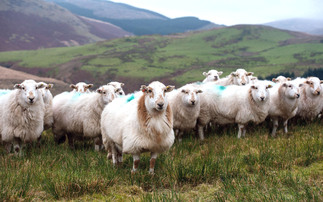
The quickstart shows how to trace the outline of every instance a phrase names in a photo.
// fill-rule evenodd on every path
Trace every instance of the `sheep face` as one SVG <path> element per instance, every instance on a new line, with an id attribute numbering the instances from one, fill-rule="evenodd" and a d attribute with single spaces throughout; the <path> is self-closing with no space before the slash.
<path id="1" fill-rule="evenodd" d="M 199 99 L 200 99 L 198 94 L 203 92 L 202 90 L 194 88 L 194 87 L 189 86 L 185 86 L 181 88 L 182 97 L 182 101 L 186 106 L 190 106 L 194 107 L 195 106 L 199 103 Z"/>
<path id="2" fill-rule="evenodd" d="M 305 85 L 306 85 L 310 88 L 310 92 L 314 95 L 320 95 L 322 89 L 320 83 L 321 85 L 322 80 L 321 82 L 317 77 L 310 77 L 305 81 Z"/>
<path id="3" fill-rule="evenodd" d="M 249 83 L 249 76 L 253 75 L 253 72 L 246 72 L 246 70 L 242 69 L 237 69 L 236 72 L 232 72 L 231 75 L 232 77 L 233 75 L 234 80 L 234 84 L 237 85 L 245 85 Z"/>
<path id="4" fill-rule="evenodd" d="M 141 91 L 145 93 L 145 105 L 148 111 L 152 112 L 153 111 L 165 111 L 168 105 L 168 102 L 165 95 L 168 92 L 172 91 L 174 88 L 174 86 L 166 86 L 163 84 L 157 81 L 154 81 L 147 86 L 143 85 L 141 87 Z"/>
<path id="5" fill-rule="evenodd" d="M 115 95 L 116 93 L 117 97 L 124 96 L 125 94 L 125 93 L 122 88 L 124 85 L 124 83 L 116 82 L 109 82 L 108 85 L 112 85 L 115 89 Z"/>
<path id="6" fill-rule="evenodd" d="M 42 97 L 44 101 L 44 103 L 49 103 L 52 98 L 52 95 L 49 89 L 53 87 L 53 84 L 47 84 L 43 82 L 39 82 L 42 83 L 45 87 L 40 89 L 41 93 L 42 93 Z"/>
<path id="7" fill-rule="evenodd" d="M 283 88 L 285 88 L 284 93 L 285 91 L 285 96 L 290 99 L 300 98 L 298 97 L 300 97 L 299 88 L 300 87 L 298 87 L 294 84 L 290 82 L 284 82 L 282 85 Z"/>
<path id="8" fill-rule="evenodd" d="M 76 84 L 77 85 L 71 84 L 70 86 L 73 90 L 73 92 L 77 92 L 82 93 L 90 92 L 89 89 L 90 88 L 94 85 L 92 84 L 87 84 L 83 82 L 80 82 Z"/>
<path id="9" fill-rule="evenodd" d="M 291 78 L 287 77 L 289 78 L 287 78 L 283 76 L 278 76 L 277 78 L 273 78 L 272 81 L 276 83 L 283 83 L 289 81 L 291 81 Z"/>
<path id="10" fill-rule="evenodd" d="M 112 102 L 112 101 L 116 96 L 114 91 L 114 87 L 110 85 L 105 85 L 103 86 L 102 86 L 95 91 L 100 94 L 101 94 L 103 101 L 104 104 L 108 104 L 108 103 Z"/>
<path id="11" fill-rule="evenodd" d="M 255 84 L 251 85 L 250 89 L 252 90 L 250 91 L 253 98 L 256 102 L 264 102 L 268 100 L 269 98 L 269 91 L 268 89 L 272 87 L 270 84 L 267 84 L 262 82 L 258 82 Z"/>
<path id="12" fill-rule="evenodd" d="M 14 85 L 14 88 L 19 90 L 20 91 L 20 95 L 24 101 L 25 102 L 31 105 L 35 103 L 38 100 L 39 96 L 42 96 L 40 91 L 39 90 L 39 89 L 44 87 L 44 84 L 42 83 L 37 83 L 33 80 L 25 80 L 23 83 Z"/>
<path id="13" fill-rule="evenodd" d="M 205 82 L 206 81 L 208 82 L 212 81 L 216 81 L 220 79 L 220 75 L 224 74 L 223 73 L 222 71 L 213 70 L 209 70 L 206 74 L 206 72 L 203 72 L 203 74 L 206 78 Z"/>

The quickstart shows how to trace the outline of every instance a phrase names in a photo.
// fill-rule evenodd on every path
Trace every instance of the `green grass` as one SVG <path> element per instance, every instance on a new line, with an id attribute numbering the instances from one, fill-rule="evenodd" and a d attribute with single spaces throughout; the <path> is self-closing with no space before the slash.
<path id="1" fill-rule="evenodd" d="M 95 75 L 95 82 L 106 78 L 108 74 L 110 79 L 129 78 L 134 77 L 140 80 L 149 81 L 153 78 L 169 78 L 178 84 L 182 84 L 204 79 L 202 72 L 211 69 L 216 69 L 224 72 L 223 77 L 238 68 L 244 68 L 254 72 L 256 76 L 267 76 L 274 73 L 285 72 L 294 72 L 296 76 L 300 76 L 310 68 L 322 68 L 323 58 L 323 44 L 316 37 L 302 36 L 296 36 L 289 32 L 262 26 L 235 26 L 225 28 L 206 31 L 172 35 L 173 36 L 157 36 L 159 35 L 131 37 L 89 44 L 84 46 L 46 49 L 30 51 L 0 52 L 0 65 L 14 62 L 19 66 L 27 68 L 48 68 L 55 69 L 64 65 L 64 69 L 70 67 L 71 71 L 85 70 Z M 66 64 L 71 61 L 81 61 L 81 67 L 75 67 L 73 62 Z"/>
<path id="2" fill-rule="evenodd" d="M 323 136 L 322 119 L 308 124 L 301 123 L 290 126 L 289 134 L 283 134 L 279 129 L 277 138 L 271 138 L 265 124 L 258 126 L 250 126 L 247 131 L 246 138 L 236 139 L 237 130 L 235 126 L 216 129 L 207 134 L 206 140 L 202 143 L 193 135 L 187 135 L 181 143 L 176 142 L 169 151 L 159 156 L 156 162 L 155 175 L 148 175 L 149 163 L 149 154 L 142 155 L 139 170 L 136 174 L 131 174 L 132 160 L 131 155 L 124 155 L 124 161 L 122 165 L 115 168 L 106 158 L 106 152 L 95 152 L 90 142 L 76 144 L 76 149 L 70 149 L 66 143 L 58 146 L 54 142 L 50 131 L 45 132 L 40 148 L 35 146 L 26 149 L 23 157 L 5 154 L 4 147 L 0 147 L 0 201 L 17 200 L 105 200 L 122 201 L 126 200 L 161 201 L 175 200 L 180 201 L 266 201 L 270 200 L 307 201 L 322 201 L 323 154 Z"/>

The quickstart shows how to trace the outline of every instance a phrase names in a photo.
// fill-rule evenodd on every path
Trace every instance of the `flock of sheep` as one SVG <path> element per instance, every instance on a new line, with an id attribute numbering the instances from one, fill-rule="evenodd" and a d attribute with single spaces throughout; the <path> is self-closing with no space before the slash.
<path id="1" fill-rule="evenodd" d="M 202 73 L 206 78 L 201 82 L 187 84 L 177 89 L 172 86 L 167 86 L 157 81 L 141 86 L 140 91 L 126 95 L 122 89 L 123 83 L 111 82 L 98 88 L 96 91 L 90 92 L 92 85 L 81 82 L 75 85 L 71 84 L 72 91 L 59 94 L 53 97 L 50 90 L 54 85 L 32 80 L 26 80 L 20 84 L 14 85 L 14 90 L 0 90 L 0 125 L 1 141 L 9 153 L 13 150 L 16 154 L 20 154 L 24 145 L 39 140 L 43 131 L 52 127 L 55 141 L 62 144 L 68 138 L 69 145 L 73 146 L 74 142 L 93 138 L 96 150 L 100 150 L 103 145 L 114 165 L 122 162 L 123 153 L 133 154 L 133 164 L 132 173 L 137 171 L 140 160 L 140 154 L 144 152 L 151 152 L 149 173 L 154 173 L 155 160 L 159 154 L 169 149 L 173 145 L 176 135 L 181 142 L 183 134 L 196 129 L 200 139 L 204 140 L 204 129 L 210 123 L 222 125 L 232 123 L 238 124 L 238 138 L 245 135 L 248 122 L 261 123 L 268 117 L 272 120 L 273 124 L 272 136 L 275 136 L 279 119 L 283 119 L 284 131 L 286 133 L 288 120 L 296 116 L 306 119 L 312 120 L 321 113 L 323 108 L 322 82 L 316 77 L 291 79 L 280 76 L 271 81 L 259 80 L 252 73 L 240 68 L 224 78 L 220 78 L 222 72 L 215 70 Z"/>

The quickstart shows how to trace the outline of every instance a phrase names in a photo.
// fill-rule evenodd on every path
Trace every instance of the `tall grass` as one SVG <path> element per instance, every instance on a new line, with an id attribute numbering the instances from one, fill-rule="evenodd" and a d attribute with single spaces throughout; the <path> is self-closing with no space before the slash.
<path id="1" fill-rule="evenodd" d="M 208 133 L 205 141 L 201 142 L 192 134 L 188 134 L 181 144 L 176 142 L 169 151 L 159 156 L 156 162 L 155 175 L 149 175 L 149 154 L 142 155 L 138 173 L 131 175 L 132 159 L 131 155 L 125 155 L 123 164 L 117 167 L 113 167 L 111 162 L 106 159 L 106 152 L 94 152 L 92 142 L 78 143 L 74 149 L 70 149 L 66 143 L 62 145 L 55 145 L 51 131 L 45 131 L 40 147 L 34 146 L 26 149 L 24 156 L 20 157 L 12 154 L 7 155 L 1 145 L 0 150 L 0 201 L 24 200 L 105 200 L 122 201 L 126 200 L 139 201 L 225 201 L 266 201 L 270 200 L 307 201 L 322 201 L 323 150 L 323 133 L 322 120 L 307 124 L 291 125 L 289 134 L 282 134 L 280 130 L 277 138 L 271 138 L 265 124 L 249 127 L 245 139 L 236 139 L 237 127 L 225 127 L 213 130 Z"/>

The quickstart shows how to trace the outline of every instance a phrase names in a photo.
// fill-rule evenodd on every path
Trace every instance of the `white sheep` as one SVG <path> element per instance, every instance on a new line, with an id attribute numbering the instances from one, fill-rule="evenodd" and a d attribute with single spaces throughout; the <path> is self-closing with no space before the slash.
<path id="1" fill-rule="evenodd" d="M 116 95 L 118 96 L 116 97 L 124 96 L 125 94 L 125 93 L 122 88 L 124 85 L 124 83 L 119 83 L 121 82 L 112 81 L 114 82 L 110 82 L 106 85 L 110 85 L 114 86 Z"/>
<path id="2" fill-rule="evenodd" d="M 322 102 L 322 96 L 321 92 L 322 90 L 321 83 L 323 83 L 319 78 L 315 77 L 309 77 L 306 79 L 301 79 L 301 78 L 294 81 L 293 82 L 299 83 L 301 84 L 300 89 L 300 98 L 298 107 L 297 116 L 302 117 L 300 118 L 312 120 L 318 116 L 318 115 L 321 111 L 323 103 Z"/>
<path id="3" fill-rule="evenodd" d="M 245 136 L 246 129 L 245 129 L 247 122 L 252 122 L 259 123 L 265 120 L 268 114 L 269 106 L 269 93 L 268 88 L 273 87 L 265 82 L 260 81 L 255 84 L 243 86 L 229 85 L 231 86 L 220 86 L 213 83 L 207 83 L 202 85 L 203 92 L 200 96 L 201 101 L 200 114 L 198 120 L 198 131 L 200 139 L 204 139 L 203 127 L 211 121 L 221 125 L 224 124 L 237 123 L 239 128 L 238 137 Z"/>
<path id="4" fill-rule="evenodd" d="M 283 82 L 274 86 L 274 87 L 269 90 L 270 92 L 270 105 L 269 112 L 268 116 L 272 119 L 273 123 L 273 129 L 271 135 L 274 136 L 276 135 L 276 131 L 278 127 L 278 122 L 280 117 L 283 120 L 284 130 L 285 133 L 289 132 L 287 128 L 288 120 L 291 118 L 295 116 L 298 108 L 298 103 L 300 95 L 299 91 L 299 87 L 297 86 L 293 83 L 289 81 L 286 82 Z"/>
<path id="5" fill-rule="evenodd" d="M 222 71 L 212 70 L 207 71 L 209 72 L 203 72 L 203 74 L 206 78 L 203 81 L 203 83 L 209 82 L 216 81 L 220 79 L 220 75 L 224 74 L 223 73 Z"/>
<path id="6" fill-rule="evenodd" d="M 25 144 L 30 143 L 39 139 L 43 130 L 44 120 L 45 108 L 41 93 L 39 89 L 45 86 L 41 83 L 37 83 L 33 80 L 26 80 L 20 84 L 15 84 L 14 86 L 15 90 L 8 92 L 0 97 L 0 128 L 1 138 L 4 143 L 6 148 L 9 153 L 13 144 L 15 154 L 21 153 L 21 149 Z"/>
<path id="7" fill-rule="evenodd" d="M 53 116 L 53 111 L 52 104 L 53 96 L 50 90 L 53 86 L 53 84 L 47 84 L 43 82 L 41 82 L 45 87 L 40 89 L 45 107 L 44 125 L 44 130 L 46 130 L 52 127 L 54 121 Z"/>
<path id="8" fill-rule="evenodd" d="M 98 150 L 101 143 L 101 129 L 100 124 L 101 114 L 105 106 L 113 100 L 116 96 L 114 92 L 114 87 L 110 85 L 104 85 L 97 89 L 96 92 L 85 93 L 71 92 L 65 92 L 58 95 L 54 97 L 53 102 L 53 112 L 54 118 L 53 131 L 56 142 L 60 143 L 65 141 L 65 134 L 67 134 L 70 146 L 74 145 L 74 140 L 79 139 L 94 139 L 95 145 L 95 149 Z"/>
<path id="9" fill-rule="evenodd" d="M 173 114 L 173 121 L 174 119 L 173 127 L 178 136 L 180 142 L 182 139 L 183 132 L 194 129 L 200 112 L 200 101 L 199 94 L 203 92 L 197 85 L 192 84 L 188 84 L 184 86 L 167 94 L 167 98 L 170 106 L 171 106 Z"/>
<path id="10" fill-rule="evenodd" d="M 128 96 L 121 97 L 116 99 L 107 106 L 102 113 L 101 123 L 101 127 L 103 143 L 106 149 L 111 148 L 112 154 L 112 160 L 114 165 L 122 162 L 122 153 L 128 153 L 133 155 L 133 167 L 132 172 L 136 172 L 138 168 L 140 160 L 140 154 L 144 152 L 151 152 L 150 167 L 149 172 L 154 174 L 154 168 L 156 159 L 159 154 L 167 150 L 172 146 L 174 141 L 173 120 L 172 112 L 167 100 L 165 93 L 172 91 L 174 86 L 166 86 L 158 81 L 154 81 L 147 86 L 143 85 L 141 87 L 141 91 L 130 97 L 135 98 L 130 100 Z"/>
<path id="11" fill-rule="evenodd" d="M 70 86 L 73 90 L 71 91 L 74 92 L 86 93 L 90 92 L 89 88 L 90 88 L 94 85 L 92 84 L 87 84 L 84 82 L 79 82 L 76 84 L 70 84 Z"/>
<path id="12" fill-rule="evenodd" d="M 247 72 L 246 70 L 242 69 L 237 69 L 236 71 L 231 73 L 231 74 L 224 78 L 218 79 L 220 80 L 215 81 L 215 84 L 223 86 L 234 85 L 245 85 L 250 83 L 249 76 L 253 75 L 253 72 Z"/>
<path id="13" fill-rule="evenodd" d="M 277 78 L 274 78 L 271 80 L 275 83 L 281 83 L 289 81 L 291 81 L 291 78 L 287 77 L 287 78 L 284 76 L 278 76 Z"/>

